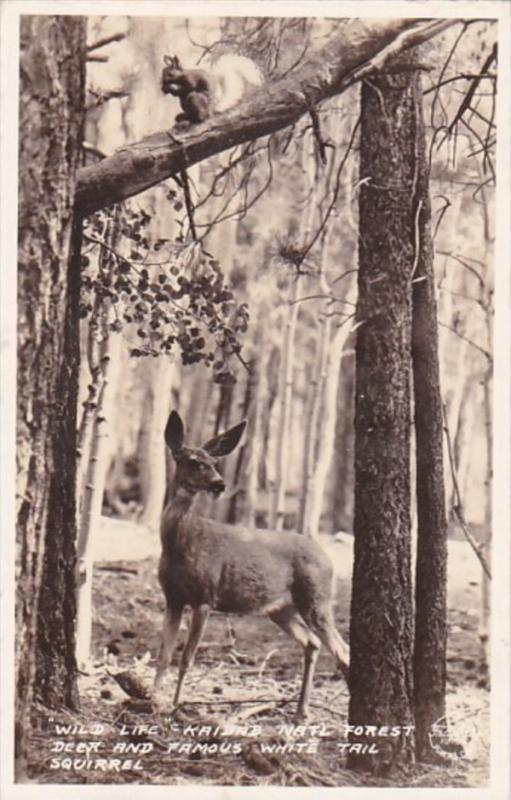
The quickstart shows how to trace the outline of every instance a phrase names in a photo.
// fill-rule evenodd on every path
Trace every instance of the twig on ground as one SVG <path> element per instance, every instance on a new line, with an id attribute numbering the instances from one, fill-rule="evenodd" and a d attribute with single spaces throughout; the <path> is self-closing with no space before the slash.
<path id="1" fill-rule="evenodd" d="M 270 711 L 274 709 L 279 700 L 273 700 L 273 701 L 246 708 L 231 717 L 227 720 L 227 724 L 237 724 L 241 722 L 244 722 L 251 717 L 266 711 Z"/>
<path id="2" fill-rule="evenodd" d="M 214 705 L 239 705 L 255 703 L 263 703 L 281 706 L 294 701 L 294 697 L 286 699 L 278 698 L 240 698 L 229 700 L 221 700 L 215 697 L 213 700 L 207 699 L 194 701 L 184 700 L 179 706 Z"/>
<path id="3" fill-rule="evenodd" d="M 274 648 L 267 653 L 260 666 L 258 672 L 258 678 L 261 679 L 262 677 L 267 664 L 270 659 L 274 654 L 279 652 L 279 648 Z"/>
<path id="4" fill-rule="evenodd" d="M 130 568 L 118 565 L 108 564 L 110 565 L 96 565 L 96 569 L 99 571 L 112 572 L 125 573 L 137 575 L 139 571 L 135 568 Z"/>

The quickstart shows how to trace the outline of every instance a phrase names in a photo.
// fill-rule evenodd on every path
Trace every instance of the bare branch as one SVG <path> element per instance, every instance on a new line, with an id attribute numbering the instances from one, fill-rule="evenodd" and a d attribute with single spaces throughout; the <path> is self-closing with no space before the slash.
<path id="1" fill-rule="evenodd" d="M 445 256 L 454 260 L 466 269 L 472 273 L 477 280 L 482 289 L 486 288 L 482 277 L 479 273 L 466 259 L 446 251 L 442 251 L 438 250 L 437 254 Z"/>
<path id="2" fill-rule="evenodd" d="M 497 77 L 494 73 L 479 74 L 467 73 L 460 73 L 460 74 L 446 79 L 439 82 L 433 86 L 423 91 L 424 96 L 440 88 L 445 85 L 461 80 L 469 80 L 478 77 L 482 80 L 483 79 L 487 79 L 491 80 L 495 82 Z"/>
<path id="3" fill-rule="evenodd" d="M 77 172 L 76 207 L 81 214 L 88 214 L 132 196 L 206 158 L 241 143 L 264 136 L 293 124 L 319 102 L 340 93 L 375 70 L 380 69 L 398 52 L 422 43 L 451 25 L 459 23 L 456 19 L 440 20 L 408 19 L 368 20 L 352 19 L 329 41 L 323 49 L 313 54 L 289 76 L 266 85 L 235 107 L 174 135 L 165 133 L 154 134 L 133 145 L 123 147 L 110 157 L 95 165 L 84 167 Z"/>
<path id="4" fill-rule="evenodd" d="M 430 123 L 432 128 L 436 128 L 435 121 L 435 108 L 437 101 L 440 102 L 440 95 L 439 88 L 443 79 L 443 77 L 458 46 L 468 27 L 468 22 L 464 22 L 462 28 L 458 34 L 444 63 L 439 78 L 439 84 L 432 102 L 431 107 Z"/>
<path id="5" fill-rule="evenodd" d="M 439 320 L 438 324 L 454 333 L 457 337 L 465 341 L 484 355 L 491 364 L 493 360 L 491 354 L 472 340 L 461 333 L 453 327 L 440 321 Z"/>
<path id="6" fill-rule="evenodd" d="M 111 90 L 104 93 L 96 92 L 92 90 L 88 90 L 92 94 L 94 99 L 86 105 L 86 113 L 108 102 L 112 99 L 123 99 L 129 96 L 128 92 L 121 90 Z"/>
<path id="7" fill-rule="evenodd" d="M 484 152 L 483 161 L 483 171 L 486 172 L 485 166 L 487 163 L 491 174 L 491 182 L 495 183 L 496 179 L 495 168 L 494 168 L 490 153 L 487 146 L 487 140 L 484 142 L 475 129 L 469 124 L 465 118 L 461 118 L 461 122 L 477 140 L 481 146 L 482 151 Z M 477 189 L 480 190 L 480 184 Z M 484 181 L 485 185 L 488 181 Z"/>
<path id="8" fill-rule="evenodd" d="M 304 250 L 302 259 L 303 261 L 313 247 L 325 228 L 337 202 L 340 186 L 340 177 L 349 156 L 352 151 L 355 139 L 360 123 L 360 115 L 354 125 L 342 159 L 341 160 L 337 169 L 335 187 L 331 201 L 323 217 L 319 226 Z"/>
<path id="9" fill-rule="evenodd" d="M 497 57 L 497 44 L 494 43 L 492 50 L 483 65 L 479 73 L 472 81 L 471 85 L 468 90 L 454 117 L 447 130 L 447 135 L 451 133 L 456 125 L 462 118 L 466 110 L 470 108 L 472 100 L 481 80 Z"/>
<path id="10" fill-rule="evenodd" d="M 478 543 L 470 531 L 465 520 L 461 496 L 458 483 L 451 438 L 448 423 L 446 404 L 443 402 L 442 407 L 443 411 L 444 427 L 448 451 L 449 461 L 453 483 L 455 503 L 453 509 L 457 520 L 463 532 L 479 561 L 484 571 L 491 580 L 492 577 L 490 569 L 483 554 L 484 545 Z"/>
<path id="11" fill-rule="evenodd" d="M 444 204 L 438 212 L 438 218 L 437 218 L 432 238 L 434 242 L 435 241 L 439 229 L 444 216 L 447 210 L 451 205 L 450 201 L 447 197 L 443 195 L 438 195 L 444 200 Z"/>
<path id="12" fill-rule="evenodd" d="M 124 33 L 117 33 L 100 39 L 93 43 L 87 46 L 87 52 L 91 52 L 107 45 L 114 42 L 118 42 L 123 40 L 126 38 Z"/>
<path id="13" fill-rule="evenodd" d="M 105 153 L 90 143 L 84 140 L 82 143 L 82 149 L 86 152 L 94 156 L 100 160 L 107 157 Z"/>

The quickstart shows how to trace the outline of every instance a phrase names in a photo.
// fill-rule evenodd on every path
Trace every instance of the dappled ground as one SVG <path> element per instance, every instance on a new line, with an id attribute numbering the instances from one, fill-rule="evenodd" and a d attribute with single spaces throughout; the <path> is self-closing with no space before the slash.
<path id="1" fill-rule="evenodd" d="M 40 718 L 40 731 L 33 737 L 32 779 L 55 783 L 112 783 L 253 785 L 257 784 L 327 786 L 387 785 L 385 779 L 373 780 L 346 770 L 342 744 L 346 742 L 348 699 L 345 683 L 335 671 L 332 657 L 321 652 L 314 683 L 310 717 L 305 728 L 291 728 L 302 671 L 302 650 L 267 619 L 255 616 L 243 618 L 212 614 L 194 666 L 186 676 L 180 709 L 172 715 L 171 701 L 176 668 L 172 668 L 168 686 L 169 707 L 155 710 L 149 702 L 135 697 L 152 683 L 159 642 L 163 601 L 157 580 L 156 542 L 147 540 L 145 548 L 138 540 L 139 553 L 151 553 L 144 560 L 102 560 L 96 564 L 94 586 L 93 664 L 88 674 L 80 676 L 82 708 L 78 717 L 65 713 Z M 448 680 L 448 708 L 451 733 L 464 751 L 450 766 L 420 766 L 398 780 L 401 786 L 477 786 L 487 782 L 489 697 L 480 667 L 477 633 L 477 615 L 479 570 L 475 558 L 463 542 L 453 542 L 450 551 Z M 327 542 L 338 573 L 336 621 L 340 632 L 347 637 L 352 549 L 351 537 L 341 536 L 337 542 Z M 100 555 L 118 556 L 130 548 L 127 540 L 108 538 L 102 546 Z M 79 730 L 56 731 L 65 722 L 83 725 Z M 126 672 L 129 680 L 128 693 L 119 687 Z M 182 630 L 176 655 L 180 653 L 185 635 Z M 108 769 L 96 766 L 99 758 L 108 763 Z"/>

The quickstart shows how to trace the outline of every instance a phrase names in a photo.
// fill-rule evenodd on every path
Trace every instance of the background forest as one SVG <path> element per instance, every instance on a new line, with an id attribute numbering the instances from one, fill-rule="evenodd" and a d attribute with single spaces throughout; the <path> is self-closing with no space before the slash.
<path id="1" fill-rule="evenodd" d="M 98 357 L 92 343 L 108 349 L 109 359 L 98 433 L 102 440 L 94 484 L 106 515 L 138 521 L 156 531 L 166 486 L 162 432 L 170 408 L 178 407 L 195 444 L 247 416 L 250 427 L 237 463 L 227 465 L 230 496 L 207 502 L 207 514 L 229 521 L 313 531 L 349 531 L 352 523 L 353 455 L 354 312 L 356 300 L 357 194 L 358 190 L 356 90 L 322 104 L 319 115 L 329 163 L 323 165 L 307 118 L 293 129 L 232 150 L 191 169 L 198 245 L 183 245 L 189 223 L 181 188 L 172 180 L 133 199 L 120 246 L 133 251 L 149 282 L 158 283 L 161 264 L 168 264 L 170 251 L 178 282 L 191 262 L 200 262 L 199 246 L 210 255 L 225 278 L 226 300 L 218 307 L 222 322 L 236 334 L 235 354 L 201 323 L 188 324 L 205 353 L 214 354 L 213 367 L 189 362 L 200 349 L 178 331 L 158 327 L 155 295 L 126 310 L 121 302 L 107 304 L 114 323 L 108 326 L 108 341 L 98 334 L 98 302 L 82 326 L 81 403 L 88 401 Z M 483 529 L 488 501 L 489 394 L 491 377 L 491 346 L 494 164 L 492 155 L 493 79 L 489 73 L 478 87 L 475 109 L 455 137 L 444 136 L 466 94 L 462 76 L 478 72 L 492 49 L 487 23 L 471 24 L 446 66 L 446 54 L 458 36 L 456 29 L 442 34 L 429 52 L 424 84 L 425 114 L 431 144 L 431 194 L 433 203 L 442 383 L 459 486 L 467 521 Z M 265 25 L 242 19 L 215 24 L 208 20 L 110 18 L 91 21 L 91 42 L 118 32 L 127 38 L 101 49 L 108 61 L 92 59 L 88 70 L 91 108 L 87 117 L 86 140 L 106 156 L 127 142 L 168 127 L 179 108 L 177 100 L 160 96 L 161 53 L 175 52 L 186 66 L 240 50 L 255 62 L 266 80 L 284 74 L 313 46 L 318 48 L 339 22 L 320 20 L 272 20 Z M 99 248 L 85 237 L 84 259 L 94 279 Z M 158 258 L 135 253 L 142 236 L 158 248 Z M 173 333 L 175 339 L 170 355 L 162 354 L 161 340 Z M 200 288 L 189 284 L 183 293 L 184 307 Z M 452 476 L 447 467 L 448 506 L 452 508 Z M 125 325 L 126 314 L 136 321 Z"/>
<path id="2" fill-rule="evenodd" d="M 221 465 L 228 490 L 219 498 L 199 496 L 198 512 L 217 521 L 275 530 L 292 530 L 320 539 L 333 559 L 337 576 L 338 628 L 344 636 L 348 629 L 354 522 L 356 333 L 366 322 L 357 308 L 357 278 L 364 231 L 359 226 L 361 136 L 360 87 L 355 84 L 282 130 L 230 148 L 119 204 L 90 214 L 84 221 L 81 257 L 77 463 L 77 606 L 76 649 L 81 697 L 87 714 L 137 695 L 154 667 L 163 602 L 156 579 L 160 516 L 174 468 L 162 438 L 170 410 L 177 409 L 185 424 L 187 443 L 198 445 L 246 418 L 249 423 L 240 448 Z M 447 785 L 481 785 L 488 777 L 488 649 L 492 455 L 492 349 L 496 115 L 496 27 L 491 21 L 472 20 L 448 28 L 418 49 L 426 134 L 443 414 L 444 477 L 448 531 L 448 711 L 462 744 L 465 761 L 451 768 Z M 94 165 L 133 142 L 172 127 L 180 103 L 160 90 L 164 54 L 177 55 L 183 65 L 213 71 L 221 86 L 220 106 L 289 74 L 343 29 L 344 20 L 311 18 L 162 18 L 117 16 L 88 18 L 86 110 L 82 167 Z M 263 690 L 260 709 L 273 708 L 271 696 L 286 702 L 295 694 L 299 656 L 264 623 L 214 618 L 187 689 L 190 699 L 224 693 L 242 704 L 251 680 Z M 348 785 L 333 745 L 319 768 L 300 759 L 263 765 L 247 750 L 243 759 L 251 771 L 290 785 Z M 260 779 L 238 773 L 239 762 L 205 760 L 200 764 L 184 758 L 164 767 L 155 761 L 144 782 L 253 783 Z M 317 681 L 320 712 L 328 716 L 333 691 L 326 678 Z M 444 778 L 433 769 L 414 778 L 414 785 L 441 785 Z M 416 548 L 417 508 L 412 498 L 412 550 Z M 44 753 L 44 725 L 31 745 Z M 412 434 L 411 472 L 415 479 L 415 441 Z M 250 719 L 253 710 L 237 712 L 236 721 Z M 53 779 L 43 766 L 38 780 Z M 419 206 L 415 240 L 418 264 Z"/>

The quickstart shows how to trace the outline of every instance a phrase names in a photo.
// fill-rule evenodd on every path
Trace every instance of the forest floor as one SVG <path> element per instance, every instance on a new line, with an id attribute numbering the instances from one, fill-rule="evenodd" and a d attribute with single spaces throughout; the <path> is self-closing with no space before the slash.
<path id="1" fill-rule="evenodd" d="M 488 784 L 490 695 L 481 669 L 477 631 L 480 571 L 475 557 L 464 542 L 450 542 L 448 673 L 448 719 L 451 738 L 461 745 L 458 755 L 442 766 L 416 765 L 406 774 L 388 780 L 351 772 L 345 766 L 348 696 L 345 683 L 335 671 L 332 656 L 322 651 L 317 666 L 309 718 L 304 728 L 293 727 L 293 715 L 302 675 L 302 651 L 267 619 L 255 616 L 243 618 L 212 614 L 193 667 L 186 676 L 180 707 L 172 713 L 171 701 L 176 669 L 172 668 L 168 686 L 169 708 L 156 708 L 141 697 L 152 682 L 159 645 L 163 600 L 157 579 L 157 541 L 137 539 L 139 560 L 133 560 L 134 543 L 128 540 L 138 532 L 118 525 L 101 547 L 94 577 L 93 659 L 87 674 L 80 675 L 81 712 L 41 714 L 32 737 L 30 779 L 40 783 L 107 784 L 205 784 L 228 785 L 480 787 Z M 337 542 L 326 542 L 337 572 L 337 627 L 345 637 L 348 632 L 352 544 L 350 536 L 340 536 Z M 182 630 L 176 654 L 179 659 L 184 634 Z"/>

